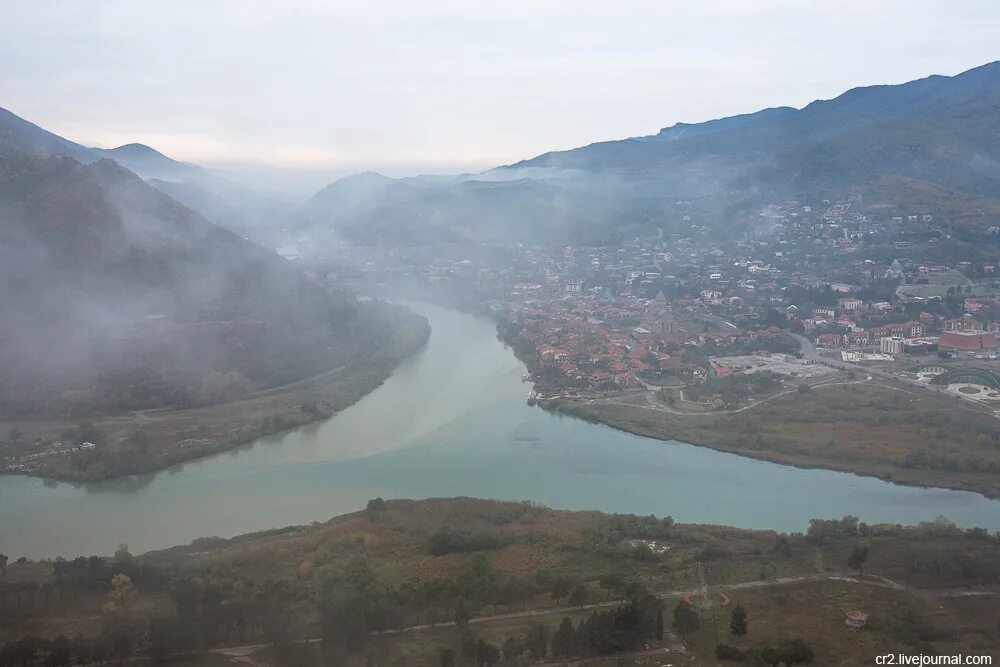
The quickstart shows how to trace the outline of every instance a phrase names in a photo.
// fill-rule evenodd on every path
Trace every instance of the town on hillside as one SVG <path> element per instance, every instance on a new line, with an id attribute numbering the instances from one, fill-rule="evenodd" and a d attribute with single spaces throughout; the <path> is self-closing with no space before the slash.
<path id="1" fill-rule="evenodd" d="M 725 240 L 710 226 L 699 224 L 684 202 L 677 202 L 678 233 L 667 234 L 657 226 L 629 238 L 612 238 L 598 244 L 558 247 L 482 243 L 432 255 L 425 249 L 378 249 L 313 252 L 309 275 L 319 283 L 352 280 L 392 296 L 400 285 L 417 283 L 497 318 L 503 336 L 530 368 L 537 397 L 576 397 L 647 388 L 700 385 L 731 376 L 766 371 L 777 379 L 806 378 L 822 371 L 813 366 L 875 373 L 1000 408 L 997 343 L 1000 332 L 1000 228 L 987 228 L 976 246 L 968 231 L 939 220 L 934 212 L 907 212 L 900 206 L 865 205 L 858 196 L 807 204 L 792 202 L 770 204 L 737 226 L 740 232 Z M 714 409 L 730 407 L 726 392 L 688 390 Z M 299 248 L 310 248 L 308 237 L 294 240 Z"/>

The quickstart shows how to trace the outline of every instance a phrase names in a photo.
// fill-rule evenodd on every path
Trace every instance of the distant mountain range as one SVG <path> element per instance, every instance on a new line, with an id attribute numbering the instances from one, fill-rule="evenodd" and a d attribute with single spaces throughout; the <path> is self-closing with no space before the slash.
<path id="1" fill-rule="evenodd" d="M 553 152 L 480 174 L 446 179 L 390 179 L 371 174 L 340 180 L 317 194 L 300 212 L 299 225 L 320 235 L 332 232 L 361 243 L 416 243 L 431 240 L 526 239 L 533 240 L 586 239 L 637 225 L 676 226 L 682 218 L 673 204 L 682 199 L 703 224 L 727 225 L 753 214 L 765 203 L 793 199 L 825 198 L 853 191 L 890 204 L 905 196 L 907 206 L 947 206 L 934 212 L 958 224 L 979 227 L 998 224 L 995 208 L 962 204 L 972 198 L 1000 204 L 1000 63 L 995 62 L 952 77 L 933 76 L 903 84 L 855 88 L 831 100 L 816 101 L 801 109 L 781 107 L 694 124 L 679 123 L 650 136 L 598 143 L 567 151 Z"/>
<path id="2" fill-rule="evenodd" d="M 85 164 L 107 156 L 146 179 L 150 184 L 217 223 L 247 236 L 284 226 L 320 242 L 329 237 L 361 244 L 421 244 L 491 240 L 553 242 L 597 240 L 641 230 L 680 228 L 684 215 L 693 214 L 695 222 L 724 228 L 752 218 L 767 203 L 792 199 L 813 200 L 860 192 L 869 203 L 901 205 L 914 210 L 933 209 L 940 219 L 977 230 L 1000 222 L 1000 65 L 997 61 L 954 76 L 932 76 L 907 83 L 855 88 L 833 99 L 814 102 L 801 109 L 780 107 L 699 123 L 678 123 L 649 136 L 597 143 L 566 151 L 553 152 L 478 174 L 393 179 L 371 172 L 336 180 L 298 208 L 235 185 L 198 166 L 175 161 L 146 146 L 132 144 L 108 150 L 88 148 L 59 137 L 0 109 L 0 143 L 12 143 L 29 152 L 69 156 Z"/>

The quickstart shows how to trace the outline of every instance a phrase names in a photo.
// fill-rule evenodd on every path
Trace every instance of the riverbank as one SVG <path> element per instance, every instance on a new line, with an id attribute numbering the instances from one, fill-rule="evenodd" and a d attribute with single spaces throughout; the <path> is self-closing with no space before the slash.
<path id="1" fill-rule="evenodd" d="M 820 385 L 807 392 L 791 392 L 737 413 L 680 414 L 661 404 L 655 393 L 646 391 L 589 400 L 555 399 L 539 402 L 540 407 L 646 437 L 683 442 L 743 456 L 803 468 L 826 469 L 874 477 L 898 484 L 978 492 L 989 498 L 1000 498 L 1000 451 L 996 419 L 982 410 L 956 405 L 957 401 L 916 389 L 890 387 L 876 381 L 859 383 Z"/>
<path id="2" fill-rule="evenodd" d="M 405 304 L 428 318 L 434 330 L 425 349 L 401 364 L 379 388 L 330 419 L 153 474 L 86 484 L 57 484 L 26 476 L 0 475 L 0 534 L 4 553 L 49 559 L 79 552 L 109 554 L 123 541 L 139 552 L 185 543 L 201 535 L 230 536 L 273 527 L 319 521 L 363 506 L 370 497 L 418 498 L 473 495 L 512 500 L 526 499 L 564 509 L 596 508 L 607 512 L 668 513 L 687 522 L 712 523 L 790 532 L 807 525 L 810 517 L 835 513 L 863 516 L 874 522 L 916 523 L 944 515 L 960 526 L 1000 530 L 1000 501 L 960 491 L 928 490 L 834 472 L 805 470 L 679 443 L 667 443 L 526 405 L 530 384 L 522 382 L 525 366 L 498 342 L 494 322 L 425 303 Z"/>
<path id="3" fill-rule="evenodd" d="M 898 484 L 977 492 L 989 498 L 1000 498 L 1000 423 L 988 408 L 927 391 L 874 379 L 845 382 L 815 383 L 802 391 L 790 391 L 742 409 L 685 413 L 670 406 L 659 392 L 645 389 L 587 398 L 561 396 L 538 401 L 540 407 L 558 414 L 569 415 L 645 437 L 678 441 L 766 461 L 809 469 L 825 469 L 874 477 Z M 535 377 L 541 370 L 533 347 L 521 337 L 504 335 L 501 322 L 500 337 Z M 560 391 L 536 383 L 535 388 L 549 396 Z"/>
<path id="4" fill-rule="evenodd" d="M 401 362 L 426 345 L 430 335 L 430 324 L 424 317 L 399 306 L 390 306 L 392 335 L 384 346 L 374 347 L 356 361 L 291 384 L 263 390 L 238 400 L 194 408 L 139 411 L 87 420 L 53 420 L 0 422 L 0 432 L 7 433 L 16 429 L 25 441 L 60 441 L 69 433 L 83 434 L 96 444 L 91 448 L 79 448 L 4 459 L 0 464 L 0 472 L 22 474 L 63 481 L 90 482 L 130 475 L 149 473 L 252 443 L 262 437 L 279 434 L 314 422 L 327 419 L 350 406 L 380 386 Z"/>

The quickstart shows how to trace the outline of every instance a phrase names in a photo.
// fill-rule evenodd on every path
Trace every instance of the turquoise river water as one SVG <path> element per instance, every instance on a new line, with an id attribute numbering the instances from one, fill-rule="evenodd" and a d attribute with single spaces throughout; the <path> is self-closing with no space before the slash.
<path id="1" fill-rule="evenodd" d="M 431 304 L 413 302 L 410 306 L 428 317 L 434 330 L 426 348 L 403 364 L 381 387 L 331 419 L 233 451 L 182 465 L 156 474 L 84 485 L 51 482 L 20 476 L 0 476 L 0 550 L 15 558 L 107 554 L 124 542 L 136 553 L 186 542 L 200 536 L 230 536 L 261 529 L 318 521 L 361 508 L 371 497 L 404 498 L 471 496 L 533 501 L 553 507 L 669 515 L 678 520 L 793 531 L 805 530 L 810 517 L 838 517 L 850 513 L 870 522 L 918 522 L 942 515 L 961 525 L 1000 529 L 1000 502 L 967 492 L 898 486 L 880 480 L 824 470 L 806 470 L 754 460 L 680 443 L 648 439 L 529 407 L 524 400 L 531 387 L 520 380 L 525 368 L 498 340 L 491 321 Z"/>

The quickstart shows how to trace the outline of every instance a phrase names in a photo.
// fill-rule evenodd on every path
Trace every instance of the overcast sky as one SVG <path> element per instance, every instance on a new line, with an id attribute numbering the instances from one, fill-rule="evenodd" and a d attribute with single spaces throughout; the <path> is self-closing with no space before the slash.
<path id="1" fill-rule="evenodd" d="M 480 1 L 336 2 L 169 0 L 0 0 L 0 106 L 80 143 L 107 147 L 135 141 L 149 144 L 174 157 L 208 164 L 257 163 L 303 168 L 378 169 L 396 173 L 477 169 L 602 140 L 647 134 L 678 121 L 692 122 L 779 105 L 799 106 L 858 85 L 902 82 L 934 73 L 951 74 L 1000 58 L 1000 8 L 995 0 L 788 2 L 782 0 L 613 2 Z"/>

